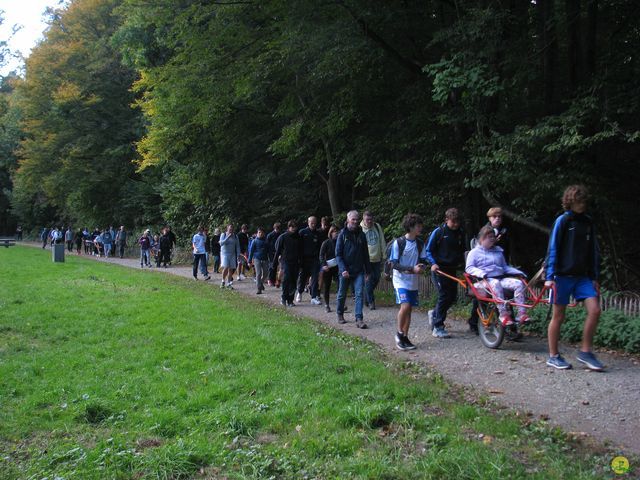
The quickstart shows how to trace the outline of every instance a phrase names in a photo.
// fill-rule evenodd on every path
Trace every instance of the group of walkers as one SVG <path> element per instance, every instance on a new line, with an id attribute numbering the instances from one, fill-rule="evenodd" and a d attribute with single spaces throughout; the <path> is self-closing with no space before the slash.
<path id="1" fill-rule="evenodd" d="M 440 339 L 451 338 L 444 325 L 449 309 L 457 299 L 458 283 L 452 279 L 462 270 L 477 279 L 476 288 L 503 299 L 507 291 L 511 291 L 516 304 L 524 304 L 526 273 L 508 264 L 511 245 L 510 232 L 503 222 L 503 212 L 499 206 L 487 211 L 487 223 L 469 244 L 461 223 L 461 213 L 455 208 L 446 209 L 443 223 L 432 230 L 424 242 L 423 235 L 424 222 L 418 214 L 405 215 L 402 224 L 405 235 L 386 243 L 383 230 L 368 210 L 361 217 L 357 210 L 349 211 L 343 228 L 330 224 L 328 217 L 323 217 L 318 228 L 316 216 L 309 217 L 304 228 L 299 229 L 296 220 L 287 221 L 285 232 L 278 222 L 268 234 L 261 226 L 251 237 L 245 224 L 237 234 L 230 223 L 221 235 L 217 229 L 211 241 L 215 272 L 222 268 L 221 288 L 233 288 L 234 274 L 238 271 L 238 280 L 245 280 L 244 269 L 255 266 L 257 294 L 262 294 L 267 284 L 281 289 L 281 304 L 287 308 L 301 302 L 308 291 L 312 305 L 324 305 L 326 312 L 331 312 L 330 293 L 332 281 L 338 284 L 335 307 L 338 324 L 345 323 L 345 301 L 349 290 L 353 291 L 355 325 L 365 330 L 363 306 L 376 310 L 375 291 L 383 271 L 392 279 L 398 311 L 395 341 L 397 348 L 404 351 L 416 348 L 409 338 L 412 310 L 419 305 L 419 277 L 429 270 L 438 294 L 435 308 L 429 311 L 428 320 L 433 337 Z M 592 352 L 592 343 L 599 317 L 598 288 L 599 253 L 593 222 L 585 213 L 588 196 L 585 186 L 574 185 L 567 188 L 562 199 L 563 213 L 554 224 L 545 262 L 545 285 L 552 290 L 553 317 L 549 326 L 549 356 L 546 364 L 559 370 L 572 367 L 558 352 L 559 331 L 571 298 L 585 303 L 587 315 L 581 348 L 576 359 L 592 370 L 603 370 L 604 366 Z M 197 279 L 198 267 L 208 281 L 210 277 L 206 267 L 206 233 L 200 226 L 192 242 L 194 255 L 193 276 Z M 503 326 L 528 323 L 530 319 L 524 307 L 516 307 L 514 316 L 504 303 L 498 303 L 499 319 Z M 478 334 L 478 301 L 474 299 L 468 324 L 471 331 Z"/>

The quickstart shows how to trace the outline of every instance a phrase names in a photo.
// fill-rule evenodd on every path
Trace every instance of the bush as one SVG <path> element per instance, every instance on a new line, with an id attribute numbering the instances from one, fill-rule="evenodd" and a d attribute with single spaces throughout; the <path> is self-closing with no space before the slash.
<path id="1" fill-rule="evenodd" d="M 632 353 L 640 353 L 640 318 L 628 316 L 617 310 L 608 310 L 602 312 L 594 340 L 594 346 L 621 350 Z M 561 340 L 575 343 L 581 341 L 584 322 L 586 313 L 583 307 L 567 308 L 567 314 L 561 330 Z M 547 321 L 547 308 L 542 307 L 534 310 L 531 314 L 533 321 L 526 327 L 528 331 L 546 336 L 550 315 Z"/>

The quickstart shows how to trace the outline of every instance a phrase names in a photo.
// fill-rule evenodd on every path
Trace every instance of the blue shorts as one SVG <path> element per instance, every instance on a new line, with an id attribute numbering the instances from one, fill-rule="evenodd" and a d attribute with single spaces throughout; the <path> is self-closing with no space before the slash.
<path id="1" fill-rule="evenodd" d="M 570 302 L 570 297 L 573 296 L 576 301 L 581 301 L 588 298 L 593 298 L 598 296 L 592 280 L 587 277 L 579 277 L 559 276 L 555 278 L 557 299 L 552 297 L 552 303 L 559 305 L 568 305 Z"/>
<path id="2" fill-rule="evenodd" d="M 419 294 L 418 290 L 408 290 L 403 288 L 399 288 L 395 290 L 396 296 L 396 303 L 399 304 L 408 303 L 412 306 L 415 307 L 419 306 L 419 299 L 418 301 Z"/>

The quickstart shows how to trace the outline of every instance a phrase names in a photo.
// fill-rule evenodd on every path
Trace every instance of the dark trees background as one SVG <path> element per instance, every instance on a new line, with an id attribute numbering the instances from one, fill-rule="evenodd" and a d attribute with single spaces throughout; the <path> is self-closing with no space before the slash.
<path id="1" fill-rule="evenodd" d="M 399 220 L 410 210 L 423 214 L 429 226 L 439 223 L 447 206 L 458 206 L 465 214 L 467 231 L 475 233 L 484 222 L 487 207 L 499 203 L 508 209 L 517 239 L 516 261 L 529 267 L 545 253 L 547 229 L 560 210 L 559 196 L 568 183 L 585 182 L 595 196 L 592 208 L 606 259 L 605 278 L 611 289 L 636 288 L 640 279 L 640 216 L 636 212 L 637 159 L 640 134 L 638 66 L 640 6 L 632 0 L 451 1 L 447 0 L 370 2 L 357 0 L 311 1 L 76 0 L 65 10 L 52 12 L 49 32 L 27 63 L 26 78 L 3 81 L 0 123 L 7 134 L 1 137 L 0 181 L 5 192 L 0 209 L 32 227 L 55 221 L 92 223 L 123 222 L 133 227 L 169 221 L 182 235 L 192 231 L 197 223 L 247 222 L 254 225 L 318 214 L 340 218 L 349 208 L 372 208 L 391 234 L 398 233 Z"/>

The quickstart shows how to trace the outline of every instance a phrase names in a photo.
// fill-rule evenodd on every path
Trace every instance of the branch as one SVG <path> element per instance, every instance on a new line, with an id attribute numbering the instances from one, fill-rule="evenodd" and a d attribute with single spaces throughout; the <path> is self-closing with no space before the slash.
<path id="1" fill-rule="evenodd" d="M 504 215 L 513 220 L 513 221 L 537 231 L 545 234 L 546 235 L 550 235 L 551 229 L 539 223 L 522 216 L 504 207 L 487 191 L 483 190 L 482 194 L 489 204 L 493 206 L 500 206 Z"/>

